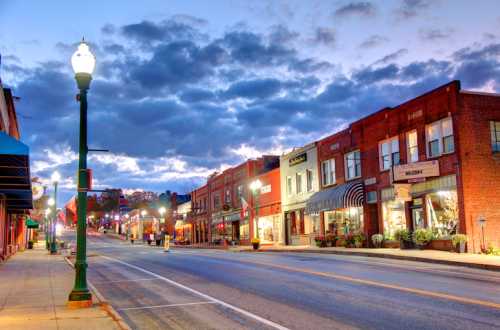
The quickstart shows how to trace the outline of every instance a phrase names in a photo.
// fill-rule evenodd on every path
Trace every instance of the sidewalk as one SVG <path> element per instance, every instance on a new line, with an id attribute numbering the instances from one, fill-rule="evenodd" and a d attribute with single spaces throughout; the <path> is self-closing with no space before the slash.
<path id="1" fill-rule="evenodd" d="M 467 267 L 472 268 L 484 269 L 496 271 L 500 271 L 500 257 L 466 253 L 461 254 L 450 252 L 434 250 L 406 250 L 383 248 L 378 249 L 364 248 L 355 248 L 333 247 L 322 248 L 306 246 L 267 246 L 263 245 L 257 252 L 286 252 L 309 253 L 333 254 L 385 258 L 433 263 Z M 233 252 L 253 252 L 252 246 L 238 246 L 236 247 L 230 247 L 226 250 Z M 197 248 L 194 246 L 174 246 L 174 248 Z"/>
<path id="2" fill-rule="evenodd" d="M 121 329 L 118 325 L 104 309 L 94 300 L 94 306 L 90 308 L 78 309 L 70 309 L 66 307 L 68 296 L 72 288 L 74 279 L 74 271 L 68 264 L 61 255 L 50 256 L 44 248 L 46 241 L 42 241 L 33 249 L 17 254 L 4 263 L 0 264 L 0 329 L 87 329 Z"/>

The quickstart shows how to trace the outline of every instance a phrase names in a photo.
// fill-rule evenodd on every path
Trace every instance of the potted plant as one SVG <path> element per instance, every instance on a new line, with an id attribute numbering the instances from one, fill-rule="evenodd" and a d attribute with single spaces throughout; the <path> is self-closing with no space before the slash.
<path id="1" fill-rule="evenodd" d="M 253 238 L 251 241 L 251 243 L 253 247 L 254 250 L 258 250 L 260 245 L 260 239 L 258 238 Z"/>
<path id="2" fill-rule="evenodd" d="M 353 248 L 355 246 L 355 242 L 354 235 L 351 233 L 350 233 L 344 236 L 344 246 L 347 248 Z"/>
<path id="3" fill-rule="evenodd" d="M 34 243 L 34 241 L 33 240 L 29 240 L 28 243 L 28 249 L 33 249 Z"/>
<path id="4" fill-rule="evenodd" d="M 375 248 L 381 248 L 384 238 L 382 234 L 375 234 L 371 236 L 371 238 L 372 242 Z"/>
<path id="5" fill-rule="evenodd" d="M 434 235 L 432 231 L 433 230 L 420 228 L 420 229 L 415 230 L 413 234 L 413 241 L 415 244 L 419 249 L 423 249 L 430 243 L 434 236 Z"/>
<path id="6" fill-rule="evenodd" d="M 412 244 L 412 240 L 411 233 L 406 229 L 400 229 L 396 231 L 394 236 L 396 240 L 400 241 L 400 249 L 410 249 L 413 247 Z"/>
<path id="7" fill-rule="evenodd" d="M 315 239 L 316 246 L 322 248 L 322 247 L 326 247 L 327 246 L 327 242 L 325 237 L 323 236 L 316 236 Z"/>
<path id="8" fill-rule="evenodd" d="M 331 247 L 335 247 L 336 245 L 336 244 L 338 237 L 331 233 L 326 235 L 326 246 Z"/>
<path id="9" fill-rule="evenodd" d="M 365 242 L 365 237 L 363 233 L 359 233 L 354 235 L 353 234 L 354 246 L 354 247 L 359 248 L 361 248 L 363 245 L 364 240 Z"/>
<path id="10" fill-rule="evenodd" d="M 464 253 L 466 252 L 466 248 L 467 236 L 463 234 L 454 234 L 456 235 L 452 235 L 452 243 L 457 253 Z"/>

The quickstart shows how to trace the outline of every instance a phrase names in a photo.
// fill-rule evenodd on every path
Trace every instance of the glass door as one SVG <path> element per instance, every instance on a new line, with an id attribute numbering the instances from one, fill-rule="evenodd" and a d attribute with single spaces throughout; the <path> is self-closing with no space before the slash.
<path id="1" fill-rule="evenodd" d="M 412 215 L 413 229 L 420 229 L 425 227 L 424 222 L 424 217 L 423 208 L 421 207 L 417 207 L 412 209 Z"/>

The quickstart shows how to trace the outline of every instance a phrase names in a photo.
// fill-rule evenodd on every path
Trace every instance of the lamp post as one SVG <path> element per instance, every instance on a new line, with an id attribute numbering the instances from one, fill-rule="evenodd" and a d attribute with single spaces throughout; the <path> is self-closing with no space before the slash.
<path id="1" fill-rule="evenodd" d="M 80 105 L 79 163 L 78 172 L 78 210 L 77 233 L 77 249 L 75 265 L 75 280 L 74 287 L 69 296 L 69 304 L 81 307 L 90 307 L 92 304 L 92 296 L 87 286 L 86 271 L 87 267 L 86 254 L 86 222 L 88 181 L 87 160 L 88 147 L 87 144 L 87 94 L 92 78 L 92 74 L 95 67 L 95 56 L 91 53 L 87 44 L 82 40 L 78 47 L 77 51 L 72 55 L 71 61 L 79 91 L 78 98 Z"/>
<path id="2" fill-rule="evenodd" d="M 250 188 L 252 192 L 255 206 L 254 228 L 254 238 L 259 238 L 258 231 L 258 217 L 259 199 L 258 197 L 260 193 L 260 190 L 262 186 L 262 182 L 258 179 L 256 180 L 255 180 L 250 184 Z"/>
<path id="3" fill-rule="evenodd" d="M 48 209 L 49 213 L 48 222 L 48 239 L 49 243 L 48 247 L 48 251 L 51 252 L 52 248 L 53 233 L 54 229 L 53 227 L 54 223 L 54 217 L 53 213 L 54 211 L 55 201 L 53 197 L 50 197 L 47 201 Z"/>
<path id="4" fill-rule="evenodd" d="M 51 205 L 53 209 L 53 216 L 52 231 L 50 249 L 50 253 L 53 254 L 57 254 L 56 230 L 57 217 L 57 213 L 56 209 L 57 205 L 57 191 L 58 183 L 60 180 L 60 174 L 56 171 L 51 175 L 51 180 L 54 185 L 53 205 Z"/>
<path id="5" fill-rule="evenodd" d="M 50 248 L 50 233 L 49 228 L 50 224 L 49 220 L 49 216 L 51 212 L 51 209 L 49 208 L 48 207 L 45 211 L 45 231 L 46 249 L 49 250 Z"/>
<path id="6" fill-rule="evenodd" d="M 126 238 L 127 241 L 129 239 L 130 231 L 130 227 L 129 214 L 125 214 L 124 216 L 126 220 L 125 221 L 127 225 Z"/>
<path id="7" fill-rule="evenodd" d="M 160 215 L 160 221 L 161 223 L 165 223 L 165 219 L 164 216 L 166 212 L 166 208 L 164 206 L 160 206 L 162 207 L 159 207 L 158 211 Z"/>

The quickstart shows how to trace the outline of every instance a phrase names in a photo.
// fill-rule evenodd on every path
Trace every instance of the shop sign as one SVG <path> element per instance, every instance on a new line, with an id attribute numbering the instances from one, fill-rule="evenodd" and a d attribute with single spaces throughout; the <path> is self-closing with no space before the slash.
<path id="1" fill-rule="evenodd" d="M 394 198 L 399 201 L 411 201 L 412 199 L 410 191 L 411 189 L 411 184 L 394 184 Z"/>
<path id="2" fill-rule="evenodd" d="M 307 161 L 307 153 L 303 153 L 289 159 L 289 166 L 293 166 Z"/>
<path id="3" fill-rule="evenodd" d="M 271 191 L 271 186 L 270 184 L 268 185 L 262 186 L 260 190 L 261 195 L 262 194 L 266 193 L 270 193 Z"/>
<path id="4" fill-rule="evenodd" d="M 399 181 L 430 177 L 435 176 L 439 176 L 439 164 L 437 160 L 421 162 L 409 164 L 399 165 L 393 167 L 393 175 L 394 181 Z"/>
<path id="5" fill-rule="evenodd" d="M 376 183 L 376 178 L 374 177 L 370 178 L 365 179 L 364 184 L 365 186 L 372 185 Z"/>

